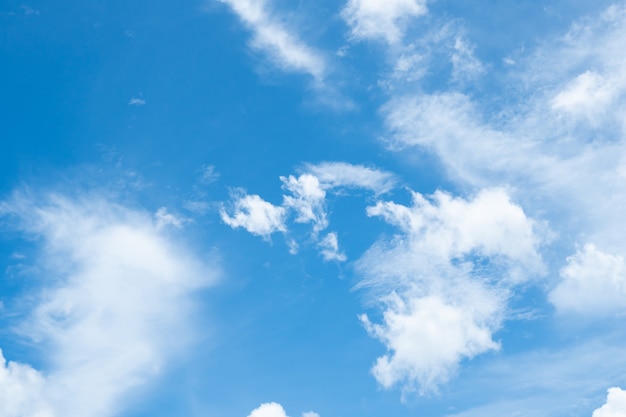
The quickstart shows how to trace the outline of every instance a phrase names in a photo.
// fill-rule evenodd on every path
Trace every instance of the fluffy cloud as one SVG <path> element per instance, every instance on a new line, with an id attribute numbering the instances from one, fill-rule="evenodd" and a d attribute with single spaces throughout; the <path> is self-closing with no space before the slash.
<path id="1" fill-rule="evenodd" d="M 384 343 L 389 352 L 377 360 L 371 372 L 385 389 L 400 383 L 405 391 L 417 389 L 421 394 L 435 389 L 453 375 L 460 361 L 500 347 L 492 338 L 504 318 L 508 293 L 512 286 L 543 272 L 543 265 L 537 250 L 542 240 L 535 230 L 533 221 L 527 218 L 519 206 L 513 204 L 502 189 L 485 190 L 469 201 L 439 192 L 432 196 L 432 202 L 415 192 L 413 206 L 409 207 L 390 202 L 380 202 L 367 210 L 369 215 L 379 216 L 400 229 L 400 234 L 390 241 L 379 241 L 358 261 L 357 266 L 364 278 L 359 287 L 369 289 L 383 307 L 383 322 L 375 325 L 365 314 L 360 318 L 371 335 Z"/>
<path id="2" fill-rule="evenodd" d="M 626 265 L 623 256 L 607 254 L 597 249 L 594 245 L 589 244 L 568 259 L 567 264 L 561 271 L 562 282 L 550 293 L 550 299 L 560 311 L 583 313 L 593 315 L 602 315 L 626 311 Z"/>
<path id="3" fill-rule="evenodd" d="M 17 228 L 30 237 L 43 243 L 38 265 L 44 290 L 32 296 L 35 303 L 28 319 L 19 326 L 19 334 L 29 338 L 44 347 L 45 376 L 27 365 L 2 362 L 0 369 L 0 397 L 9 395 L 9 401 L 0 401 L 0 409 L 10 407 L 3 415 L 19 417 L 107 417 L 116 414 L 123 406 L 123 401 L 132 390 L 156 376 L 169 357 L 181 351 L 191 336 L 191 294 L 215 281 L 217 268 L 208 266 L 187 251 L 181 242 L 173 242 L 148 214 L 120 206 L 94 195 L 73 199 L 55 195 L 36 197 L 16 194 L 13 198 L 0 204 L 0 214 L 11 217 Z"/>
<path id="4" fill-rule="evenodd" d="M 332 232 L 327 234 L 324 238 L 319 241 L 318 246 L 320 247 L 322 256 L 323 256 L 324 260 L 329 261 L 333 260 L 343 262 L 346 260 L 346 255 L 340 252 L 339 249 L 338 240 L 336 232 Z"/>
<path id="5" fill-rule="evenodd" d="M 267 0 L 218 0 L 229 6 L 250 29 L 254 35 L 251 44 L 253 48 L 266 52 L 278 66 L 285 70 L 308 73 L 320 82 L 325 74 L 325 62 L 321 55 L 298 39 L 292 32 L 288 30 L 278 17 L 271 13 Z"/>
<path id="6" fill-rule="evenodd" d="M 286 231 L 285 220 L 286 213 L 285 208 L 279 206 L 275 206 L 264 200 L 259 195 L 248 195 L 239 190 L 236 194 L 233 204 L 232 215 L 228 214 L 227 210 L 223 208 L 220 211 L 221 218 L 225 223 L 233 228 L 244 228 L 249 232 L 267 239 L 272 233 L 280 231 L 282 232 Z"/>
<path id="7" fill-rule="evenodd" d="M 395 176 L 390 173 L 361 165 L 354 165 L 342 162 L 325 162 L 318 164 L 306 164 L 299 176 L 280 176 L 284 193 L 282 206 L 275 206 L 256 195 L 247 195 L 240 190 L 235 193 L 232 214 L 222 208 L 221 213 L 222 220 L 233 228 L 242 227 L 251 233 L 267 238 L 274 232 L 287 232 L 286 224 L 289 213 L 295 213 L 295 223 L 312 224 L 311 238 L 317 243 L 325 260 L 345 261 L 347 257 L 339 250 L 336 233 L 332 232 L 320 239 L 319 233 L 327 228 L 329 224 L 326 203 L 327 193 L 347 188 L 352 189 L 366 189 L 378 195 L 390 191 L 397 183 Z M 297 252 L 299 243 L 289 238 L 288 245 L 292 254 Z"/>
<path id="8" fill-rule="evenodd" d="M 284 409 L 280 404 L 273 402 L 267 403 L 262 404 L 256 409 L 251 412 L 247 417 L 288 417 Z"/>
<path id="9" fill-rule="evenodd" d="M 7 363 L 0 349 L 0 414 L 4 417 L 51 417 L 55 416 L 50 406 L 44 396 L 44 389 L 46 385 L 45 377 L 28 365 L 12 362 Z"/>
<path id="10" fill-rule="evenodd" d="M 622 390 L 623 389 L 617 387 L 613 387 L 608 390 L 608 394 L 606 403 L 602 407 L 597 409 L 593 412 L 592 417 L 626 417 L 626 391 Z"/>
<path id="11" fill-rule="evenodd" d="M 265 403 L 260 406 L 249 414 L 248 417 L 288 417 L 284 409 L 280 404 L 273 402 L 269 403 Z M 302 414 L 302 417 L 320 417 L 318 413 L 312 412 L 306 412 Z"/>
<path id="12" fill-rule="evenodd" d="M 398 42 L 402 38 L 404 26 L 409 18 L 427 14 L 426 0 L 390 0 L 386 1 L 378 0 L 349 0 L 342 12 L 342 16 L 351 29 L 352 35 L 355 39 L 369 39 L 381 38 L 390 43 Z"/>

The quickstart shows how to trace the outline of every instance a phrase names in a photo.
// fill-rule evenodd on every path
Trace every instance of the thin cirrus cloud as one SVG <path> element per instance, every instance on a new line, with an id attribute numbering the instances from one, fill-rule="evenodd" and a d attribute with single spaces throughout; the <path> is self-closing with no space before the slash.
<path id="1" fill-rule="evenodd" d="M 241 20 L 253 33 L 251 47 L 266 53 L 277 66 L 284 70 L 309 74 L 317 81 L 322 82 L 327 72 L 325 60 L 320 53 L 300 40 L 293 32 L 289 30 L 277 15 L 271 12 L 271 7 L 268 0 L 218 0 L 231 8 Z"/>
<path id="2" fill-rule="evenodd" d="M 470 201 L 438 192 L 429 199 L 415 192 L 413 206 L 409 207 L 391 202 L 379 202 L 368 209 L 368 215 L 380 217 L 399 229 L 399 234 L 391 240 L 382 239 L 368 250 L 356 265 L 363 278 L 358 287 L 370 291 L 376 303 L 382 306 L 383 320 L 378 324 L 372 323 L 366 314 L 361 319 L 370 334 L 386 346 L 388 353 L 378 358 L 371 372 L 383 387 L 388 388 L 399 385 L 404 392 L 417 391 L 422 394 L 435 391 L 452 377 L 462 359 L 499 349 L 499 344 L 493 340 L 493 334 L 503 324 L 509 292 L 517 285 L 545 272 L 539 251 L 543 238 L 533 223 L 502 189 L 483 190 Z"/>
<path id="3" fill-rule="evenodd" d="M 180 352 L 193 339 L 193 294 L 215 283 L 219 272 L 217 262 L 207 264 L 178 242 L 171 239 L 164 227 L 148 214 L 107 201 L 103 196 L 87 195 L 80 197 L 15 193 L 13 197 L 0 203 L 0 214 L 11 218 L 16 228 L 26 236 L 42 243 L 37 263 L 43 290 L 31 296 L 32 307 L 26 314 L 27 318 L 17 326 L 18 334 L 37 343 L 43 350 L 45 369 L 40 371 L 27 364 L 0 359 L 0 414 L 5 417 L 105 417 L 117 415 L 123 408 L 128 394 L 157 377 L 170 358 Z"/>

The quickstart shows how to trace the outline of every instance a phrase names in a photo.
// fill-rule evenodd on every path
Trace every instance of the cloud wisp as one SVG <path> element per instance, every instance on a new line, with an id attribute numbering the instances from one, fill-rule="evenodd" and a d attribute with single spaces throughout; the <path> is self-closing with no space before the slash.
<path id="1" fill-rule="evenodd" d="M 218 0 L 231 8 L 248 28 L 252 31 L 253 35 L 251 42 L 251 47 L 267 54 L 274 63 L 282 70 L 309 74 L 318 82 L 322 82 L 327 72 L 325 60 L 320 53 L 304 43 L 290 30 L 286 26 L 276 14 L 271 12 L 269 0 Z"/>

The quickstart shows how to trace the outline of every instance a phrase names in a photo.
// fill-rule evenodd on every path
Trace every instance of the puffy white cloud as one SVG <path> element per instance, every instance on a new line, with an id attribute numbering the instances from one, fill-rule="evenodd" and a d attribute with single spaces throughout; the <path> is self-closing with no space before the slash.
<path id="1" fill-rule="evenodd" d="M 292 195 L 284 195 L 283 207 L 296 211 L 296 222 L 301 223 L 313 223 L 314 235 L 328 226 L 327 215 L 325 209 L 325 202 L 326 192 L 321 188 L 319 179 L 315 176 L 308 174 L 302 174 L 297 178 L 291 175 L 288 177 L 279 177 L 283 183 L 283 189 Z"/>
<path id="2" fill-rule="evenodd" d="M 402 39 L 405 24 L 410 18 L 426 14 L 427 13 L 426 0 L 348 0 L 346 5 L 341 14 L 344 19 L 350 27 L 352 35 L 355 39 L 372 39 L 381 38 L 390 43 L 395 43 Z"/>
<path id="3" fill-rule="evenodd" d="M 606 403 L 602 407 L 597 409 L 593 412 L 592 417 L 626 417 L 626 391 L 625 391 L 618 387 L 613 387 L 608 390 L 608 394 Z"/>
<path id="4" fill-rule="evenodd" d="M 318 164 L 305 164 L 299 176 L 280 176 L 284 193 L 282 206 L 275 206 L 256 195 L 248 195 L 239 189 L 234 196 L 232 214 L 223 208 L 220 213 L 223 221 L 234 228 L 243 227 L 251 233 L 267 238 L 276 231 L 287 232 L 287 220 L 290 213 L 295 213 L 295 223 L 312 224 L 311 236 L 321 250 L 321 254 L 325 260 L 345 261 L 345 255 L 339 251 L 336 233 L 332 232 L 319 239 L 319 233 L 327 228 L 329 223 L 326 205 L 327 194 L 347 188 L 352 189 L 366 189 L 378 195 L 389 191 L 396 186 L 397 180 L 393 174 L 373 168 L 341 162 L 325 162 Z M 287 243 L 292 254 L 297 253 L 298 243 L 290 237 Z"/>
<path id="5" fill-rule="evenodd" d="M 247 417 L 288 417 L 284 409 L 280 404 L 273 402 L 269 403 L 264 403 L 250 413 Z"/>
<path id="6" fill-rule="evenodd" d="M 379 216 L 400 229 L 400 234 L 390 241 L 380 240 L 357 262 L 357 269 L 364 276 L 359 288 L 368 288 L 383 307 L 383 323 L 373 324 L 365 314 L 360 318 L 371 335 L 384 343 L 389 352 L 378 359 L 371 372 L 385 389 L 400 384 L 405 392 L 416 389 L 421 393 L 436 390 L 438 385 L 447 381 L 455 372 L 460 361 L 500 347 L 491 337 L 505 318 L 507 296 L 511 287 L 543 272 L 543 264 L 538 250 L 543 238 L 535 230 L 534 224 L 501 188 L 483 191 L 469 201 L 440 192 L 435 193 L 430 200 L 415 192 L 413 206 L 409 207 L 391 202 L 380 202 L 368 209 L 368 215 Z"/>
<path id="7" fill-rule="evenodd" d="M 321 253 L 325 261 L 331 261 L 333 260 L 343 262 L 346 260 L 346 255 L 339 251 L 338 239 L 336 232 L 329 233 L 317 243 L 320 248 Z"/>
<path id="8" fill-rule="evenodd" d="M 245 194 L 241 191 L 238 191 L 235 196 L 235 200 L 233 203 L 232 216 L 222 207 L 220 211 L 221 218 L 225 223 L 233 228 L 237 228 L 241 227 L 253 234 L 267 238 L 273 233 L 278 231 L 282 232 L 286 232 L 285 219 L 286 212 L 285 208 L 274 205 L 264 200 L 259 195 L 251 195 Z"/>
<path id="9" fill-rule="evenodd" d="M 114 415 L 122 408 L 129 392 L 156 376 L 169 358 L 181 350 L 191 338 L 191 321 L 192 294 L 214 282 L 217 274 L 215 265 L 209 266 L 192 255 L 181 242 L 173 242 L 157 224 L 149 214 L 119 206 L 97 195 L 90 195 L 75 199 L 54 195 L 39 197 L 16 194 L 12 199 L 0 203 L 0 214 L 12 217 L 15 227 L 43 244 L 38 260 L 38 269 L 43 289 L 39 294 L 31 294 L 34 305 L 28 319 L 19 326 L 19 334 L 32 339 L 45 348 L 46 377 L 26 365 L 10 364 L 0 370 L 0 393 L 15 392 L 8 404 L 14 404 L 16 417 L 106 417 Z"/>
<path id="10" fill-rule="evenodd" d="M 626 311 L 626 265 L 623 256 L 604 253 L 590 243 L 581 250 L 567 259 L 567 264 L 560 272 L 562 280 L 550 294 L 550 299 L 560 311 L 582 313 L 592 315 L 602 315 Z"/>
<path id="11" fill-rule="evenodd" d="M 229 6 L 250 29 L 253 33 L 252 47 L 266 52 L 276 64 L 284 70 L 308 73 L 319 81 L 323 80 L 326 70 L 326 64 L 321 54 L 299 40 L 297 36 L 288 29 L 278 17 L 271 12 L 267 0 L 218 0 Z"/>
<path id="12" fill-rule="evenodd" d="M 413 384 L 417 383 L 421 392 L 435 389 L 437 385 L 447 382 L 461 360 L 491 350 L 499 349 L 499 345 L 492 340 L 492 332 L 497 327 L 500 310 L 500 301 L 483 289 L 477 286 L 474 290 L 476 294 L 465 293 L 456 295 L 459 299 L 444 300 L 439 295 L 417 296 L 405 292 L 402 297 L 395 294 L 388 300 L 382 324 L 372 324 L 366 316 L 361 317 L 369 333 L 385 344 L 391 353 L 378 358 L 372 370 L 373 376 L 387 389 L 400 382 L 412 388 Z"/>
<path id="13" fill-rule="evenodd" d="M 273 402 L 261 404 L 258 408 L 252 411 L 247 417 L 288 417 L 283 407 L 279 403 Z M 312 412 L 304 412 L 301 417 L 320 417 L 318 413 Z"/>
<path id="14" fill-rule="evenodd" d="M 28 365 L 12 362 L 7 362 L 0 349 L 0 414 L 4 417 L 54 417 L 55 415 L 44 396 L 44 391 L 46 384 L 45 377 L 37 371 Z"/>

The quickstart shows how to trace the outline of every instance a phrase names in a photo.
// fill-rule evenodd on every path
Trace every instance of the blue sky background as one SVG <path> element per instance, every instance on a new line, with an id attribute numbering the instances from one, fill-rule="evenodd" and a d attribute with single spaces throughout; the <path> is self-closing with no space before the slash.
<path id="1" fill-rule="evenodd" d="M 178 1 L 0 2 L 0 271 L 0 417 L 127 417 L 180 415 L 205 417 L 508 416 L 572 416 L 617 417 L 626 414 L 626 335 L 622 327 L 626 307 L 625 218 L 626 188 L 626 3 L 609 1 L 525 1 L 365 0 L 302 2 L 275 0 Z"/>

